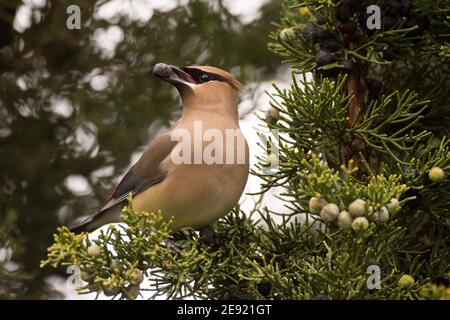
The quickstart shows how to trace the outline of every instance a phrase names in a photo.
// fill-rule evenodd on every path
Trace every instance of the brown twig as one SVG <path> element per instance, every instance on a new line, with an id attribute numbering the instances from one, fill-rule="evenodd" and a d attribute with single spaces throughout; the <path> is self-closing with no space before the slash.
<path id="1" fill-rule="evenodd" d="M 367 89 L 364 82 L 364 73 L 363 66 L 359 63 L 355 63 L 355 68 L 348 74 L 346 88 L 347 94 L 352 94 L 353 96 L 352 100 L 349 105 L 348 112 L 348 125 L 351 127 L 361 124 L 366 110 L 366 101 Z M 360 157 L 360 152 L 365 158 L 367 154 L 367 147 L 363 140 L 356 138 L 349 143 L 349 145 L 346 149 L 346 162 L 353 160 L 354 166 L 358 168 L 356 175 L 358 178 L 362 178 L 363 172 L 362 160 Z M 354 44 L 349 41 L 348 46 L 350 50 L 354 49 Z"/>

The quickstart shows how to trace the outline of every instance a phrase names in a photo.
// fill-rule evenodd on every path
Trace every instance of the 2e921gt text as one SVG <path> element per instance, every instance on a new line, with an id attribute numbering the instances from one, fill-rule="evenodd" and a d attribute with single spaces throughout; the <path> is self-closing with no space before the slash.
<path id="1" fill-rule="evenodd" d="M 224 315 L 269 315 L 271 310 L 272 305 L 268 304 L 260 305 L 256 305 L 248 304 L 250 305 L 240 304 L 224 304 L 222 305 L 221 306 L 221 314 Z"/>

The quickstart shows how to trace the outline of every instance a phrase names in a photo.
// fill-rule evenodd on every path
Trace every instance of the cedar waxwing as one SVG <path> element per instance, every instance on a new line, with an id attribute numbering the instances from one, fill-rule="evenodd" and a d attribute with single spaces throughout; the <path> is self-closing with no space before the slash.
<path id="1" fill-rule="evenodd" d="M 114 190 L 107 203 L 96 213 L 87 217 L 81 222 L 72 226 L 72 232 L 92 231 L 106 224 L 121 222 L 121 210 L 126 203 L 129 194 L 133 195 L 132 206 L 134 210 L 155 212 L 161 210 L 163 215 L 167 220 L 173 217 L 172 231 L 176 231 L 185 226 L 197 228 L 205 227 L 230 212 L 237 203 L 245 187 L 249 171 L 249 154 L 247 142 L 240 131 L 237 106 L 237 93 L 243 88 L 239 81 L 229 73 L 211 66 L 200 66 L 178 67 L 160 63 L 152 69 L 155 75 L 176 87 L 181 97 L 183 108 L 182 115 L 174 125 L 155 139 L 149 144 L 140 158 L 126 174 Z"/>

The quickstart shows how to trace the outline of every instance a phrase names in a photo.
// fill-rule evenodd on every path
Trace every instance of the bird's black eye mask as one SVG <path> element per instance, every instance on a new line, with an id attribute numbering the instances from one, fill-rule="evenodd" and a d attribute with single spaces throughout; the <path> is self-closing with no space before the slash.
<path id="1" fill-rule="evenodd" d="M 196 84 L 200 84 L 215 80 L 216 81 L 228 82 L 227 81 L 227 80 L 221 76 L 217 74 L 204 71 L 200 69 L 188 67 L 182 67 L 181 69 L 192 77 Z"/>

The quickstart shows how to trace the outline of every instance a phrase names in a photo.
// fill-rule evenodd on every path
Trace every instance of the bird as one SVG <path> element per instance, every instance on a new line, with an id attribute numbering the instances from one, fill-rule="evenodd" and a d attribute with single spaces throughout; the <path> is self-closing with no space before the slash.
<path id="1" fill-rule="evenodd" d="M 74 233 L 91 232 L 107 224 L 122 222 L 121 217 L 122 209 L 127 203 L 128 195 L 132 196 L 131 205 L 133 210 L 153 212 L 161 211 L 165 220 L 173 219 L 169 227 L 174 233 L 184 227 L 191 227 L 198 230 L 209 227 L 212 223 L 229 213 L 237 204 L 244 190 L 249 172 L 249 147 L 240 129 L 237 102 L 237 97 L 243 86 L 233 75 L 219 68 L 211 66 L 190 66 L 180 67 L 164 63 L 159 63 L 153 66 L 153 74 L 176 88 L 181 98 L 182 110 L 180 118 L 169 128 L 151 141 L 139 159 L 127 172 L 113 191 L 103 207 L 93 214 L 86 216 L 80 221 L 70 224 L 68 229 Z"/>

